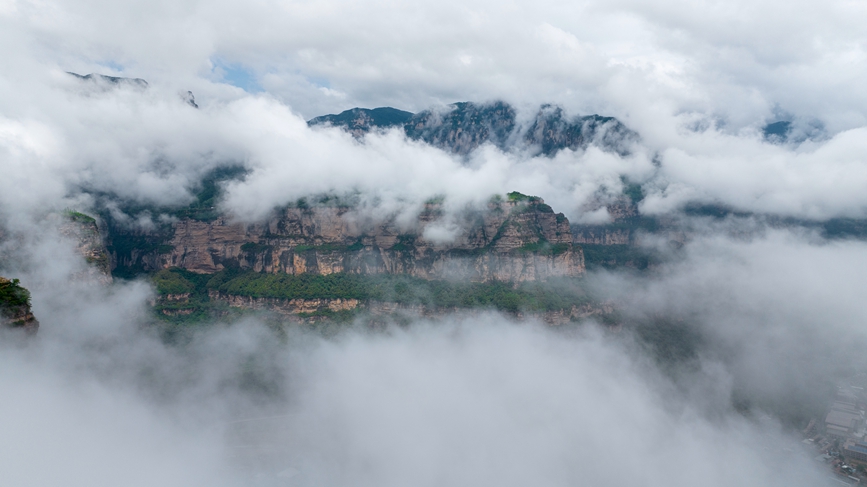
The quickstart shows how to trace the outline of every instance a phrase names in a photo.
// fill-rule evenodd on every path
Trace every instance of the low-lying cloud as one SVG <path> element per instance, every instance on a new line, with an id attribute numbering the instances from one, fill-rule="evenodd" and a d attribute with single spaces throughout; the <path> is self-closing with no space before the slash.
<path id="1" fill-rule="evenodd" d="M 827 477 L 790 432 L 788 407 L 820 409 L 834 383 L 859 366 L 856 347 L 863 342 L 859 263 L 867 257 L 867 246 L 859 242 L 826 243 L 788 232 L 770 232 L 739 240 L 713 235 L 692 240 L 684 246 L 685 257 L 643 280 L 611 273 L 591 275 L 590 287 L 614 300 L 626 324 L 658 317 L 679 321 L 704 338 L 692 359 L 663 366 L 633 338 L 630 325 L 616 333 L 589 322 L 559 330 L 494 314 L 474 314 L 375 330 L 356 325 L 330 339 L 291 327 L 280 333 L 254 319 L 189 329 L 169 344 L 160 338 L 160 326 L 146 325 L 150 287 L 133 281 L 106 287 L 67 282 L 78 255 L 48 236 L 20 259 L 36 264 L 52 254 L 54 266 L 24 266 L 19 274 L 33 291 L 34 309 L 43 325 L 34 341 L 3 340 L 0 383 L 10 398 L 0 406 L 0 427 L 4 432 L 2 470 L 19 485 L 84 484 L 246 485 L 252 481 L 278 485 L 403 485 L 407 483 L 504 485 L 593 483 L 612 486 L 643 481 L 652 485 L 688 485 L 699 479 L 718 485 L 818 485 Z"/>
<path id="2" fill-rule="evenodd" d="M 512 190 L 539 196 L 573 222 L 600 223 L 628 182 L 644 186 L 643 214 L 670 214 L 688 202 L 722 204 L 742 211 L 810 219 L 867 216 L 863 24 L 867 11 L 854 2 L 730 2 L 724 5 L 678 1 L 505 4 L 480 1 L 396 5 L 386 2 L 259 2 L 254 5 L 220 2 L 0 2 L 0 171 L 0 274 L 19 278 L 33 293 L 33 309 L 43 326 L 35 340 L 23 342 L 4 332 L 0 340 L 0 472 L 14 485 L 247 485 L 251 482 L 314 485 L 498 484 L 815 485 L 825 476 L 788 433 L 807 414 L 820 414 L 835 383 L 862 369 L 866 245 L 857 241 L 828 242 L 803 230 L 766 230 L 761 220 L 730 221 L 694 231 L 670 259 L 639 278 L 630 273 L 592 273 L 585 282 L 592 292 L 615 303 L 625 326 L 619 334 L 587 322 L 570 330 L 553 330 L 494 314 L 473 314 L 375 331 L 357 327 L 329 339 L 293 328 L 279 332 L 255 319 L 185 329 L 170 343 L 148 315 L 152 289 L 142 280 L 97 287 L 79 278 L 87 264 L 57 231 L 57 212 L 67 208 L 112 214 L 114 220 L 146 231 L 167 218 L 159 209 L 191 204 L 203 176 L 218 167 L 244 165 L 246 177 L 225 184 L 219 209 L 239 220 L 256 220 L 300 198 L 325 194 L 354 198 L 359 219 L 393 217 L 406 224 L 432 197 L 442 200 L 447 217 L 427 230 L 432 241 L 446 241 L 457 232 L 461 212 Z M 337 129 L 307 126 L 305 119 L 357 106 L 388 106 L 415 111 L 463 100 L 483 102 L 497 99 L 514 104 L 520 121 L 531 118 L 541 103 L 559 103 L 571 114 L 614 115 L 642 137 L 628 157 L 593 147 L 548 158 L 484 145 L 465 159 L 410 139 L 397 129 L 356 139 Z M 697 336 L 694 354 L 666 365 L 645 345 L 641 328 L 659 321 Z M 147 78 L 148 88 L 88 84 L 66 71 Z M 761 127 L 776 120 L 811 126 L 809 137 L 766 140 Z M 185 102 L 187 89 L 195 93 L 198 109 Z"/>

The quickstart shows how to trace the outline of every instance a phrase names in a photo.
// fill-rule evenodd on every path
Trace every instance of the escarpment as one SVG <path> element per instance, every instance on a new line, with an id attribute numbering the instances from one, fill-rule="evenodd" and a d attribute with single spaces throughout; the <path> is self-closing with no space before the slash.
<path id="1" fill-rule="evenodd" d="M 59 232 L 74 243 L 77 253 L 83 256 L 88 265 L 85 269 L 72 277 L 76 280 L 97 283 L 105 285 L 112 283 L 111 268 L 111 261 L 95 218 L 79 212 L 69 210 L 64 213 L 65 218 L 59 228 Z"/>
<path id="2" fill-rule="evenodd" d="M 425 279 L 459 279 L 477 282 L 496 281 L 542 281 L 555 277 L 575 277 L 585 272 L 582 249 L 574 244 L 566 216 L 554 212 L 542 199 L 513 193 L 507 199 L 492 200 L 484 210 L 467 212 L 454 221 L 443 219 L 441 204 L 429 202 L 415 221 L 403 224 L 393 219 L 371 221 L 349 206 L 292 206 L 262 223 L 235 223 L 224 216 L 208 221 L 187 218 L 177 221 L 159 238 L 146 235 L 114 235 L 113 259 L 117 266 L 153 270 L 177 267 L 201 274 L 215 273 L 230 267 L 268 273 L 331 275 L 337 273 L 360 274 L 399 274 Z"/>

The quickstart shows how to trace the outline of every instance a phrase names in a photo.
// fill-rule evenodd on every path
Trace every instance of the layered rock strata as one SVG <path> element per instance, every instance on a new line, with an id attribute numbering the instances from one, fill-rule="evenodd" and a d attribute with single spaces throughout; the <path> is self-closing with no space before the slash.
<path id="1" fill-rule="evenodd" d="M 73 276 L 74 280 L 93 282 L 105 285 L 112 283 L 111 268 L 111 261 L 95 218 L 77 212 L 69 212 L 59 228 L 61 234 L 75 243 L 77 252 L 84 257 L 88 265 L 85 270 Z"/>
<path id="2" fill-rule="evenodd" d="M 466 212 L 459 221 L 443 222 L 441 205 L 430 203 L 414 222 L 402 225 L 393 219 L 376 222 L 367 220 L 351 208 L 335 206 L 294 207 L 285 209 L 265 222 L 250 224 L 233 222 L 223 217 L 210 221 L 184 219 L 174 223 L 169 234 L 161 242 L 152 242 L 149 253 L 138 248 L 126 255 L 113 255 L 118 265 L 141 265 L 147 270 L 177 267 L 200 273 L 214 273 L 229 267 L 272 273 L 329 275 L 335 273 L 380 274 L 404 274 L 425 279 L 464 279 L 474 281 L 543 281 L 550 278 L 578 276 L 584 272 L 583 254 L 580 247 L 573 245 L 569 222 L 563 214 L 557 214 L 539 198 L 514 195 L 508 200 L 492 201 L 485 211 Z"/>

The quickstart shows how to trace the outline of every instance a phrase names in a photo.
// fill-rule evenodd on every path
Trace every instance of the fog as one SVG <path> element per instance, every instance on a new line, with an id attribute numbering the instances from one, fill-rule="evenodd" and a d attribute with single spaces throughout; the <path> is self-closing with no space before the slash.
<path id="1" fill-rule="evenodd" d="M 805 419 L 821 417 L 836 385 L 864 371 L 867 244 L 859 240 L 829 240 L 805 228 L 770 226 L 769 221 L 867 217 L 867 99 L 864 90 L 866 9 L 858 2 L 734 2 L 633 1 L 535 2 L 448 1 L 417 5 L 375 1 L 141 2 L 0 0 L 0 276 L 18 278 L 30 290 L 40 332 L 28 340 L 6 329 L 0 335 L 0 473 L 8 485 L 572 485 L 819 485 L 829 474 L 799 442 Z M 100 285 L 86 279 L 88 264 L 57 228 L 64 208 L 111 216 L 115 223 L 146 231 L 174 217 L 160 212 L 189 205 L 210 170 L 241 165 L 247 175 L 222 184 L 217 209 L 235 221 L 254 222 L 301 198 L 326 194 L 352 198 L 359 217 L 413 222 L 428 199 L 443 200 L 444 219 L 424 237 L 445 244 L 458 232 L 459 214 L 513 190 L 539 196 L 574 223 L 610 222 L 605 206 L 622 196 L 625 183 L 642 185 L 641 214 L 681 220 L 689 231 L 676 245 L 654 235 L 640 235 L 641 244 L 664 257 L 647 272 L 592 270 L 582 280 L 592 298 L 615 307 L 615 324 L 588 320 L 560 327 L 492 312 L 471 312 L 370 328 L 360 321 L 329 334 L 312 327 L 281 325 L 259 314 L 190 326 L 174 335 L 152 317 L 153 286 L 143 278 Z M 498 99 L 516 106 L 519 121 L 530 120 L 543 102 L 560 105 L 571 115 L 612 115 L 640 135 L 625 156 L 594 146 L 549 157 L 485 145 L 464 158 L 407 138 L 400 130 L 372 133 L 359 140 L 336 128 L 306 126 L 306 119 L 355 107 L 391 106 L 416 112 L 459 101 L 490 102 Z M 687 204 L 715 204 L 752 214 L 712 222 L 680 214 Z M 67 72 L 144 78 L 148 85 L 91 83 Z M 775 140 L 762 136 L 766 123 L 791 121 L 791 137 Z M 686 350 L 663 350 L 653 338 L 661 330 L 687 342 Z M 198 109 L 184 98 L 193 91 Z"/>
<path id="2" fill-rule="evenodd" d="M 688 485 L 699 479 L 712 485 L 820 485 L 828 476 L 799 442 L 800 414 L 821 414 L 836 382 L 863 370 L 864 311 L 860 301 L 867 244 L 851 241 L 825 242 L 810 234 L 769 230 L 734 239 L 713 228 L 687 243 L 680 256 L 651 275 L 597 272 L 586 277 L 592 290 L 615 302 L 625 322 L 639 322 L 638 328 L 611 328 L 589 321 L 559 328 L 494 313 L 470 313 L 373 329 L 359 322 L 329 336 L 298 325 L 279 326 L 252 316 L 238 321 L 194 326 L 179 340 L 166 341 L 148 313 L 149 285 L 137 280 L 105 286 L 71 278 L 83 264 L 70 243 L 51 233 L 45 224 L 45 234 L 12 251 L 21 266 L 11 270 L 33 291 L 33 308 L 42 325 L 33 339 L 5 332 L 0 350 L 0 383 L 6 394 L 0 410 L 2 434 L 0 466 L 13 485 L 154 485 L 403 485 L 407 484 L 564 485 L 585 482 L 601 485 Z M 640 328 L 656 317 L 679 320 L 700 337 L 697 354 L 675 361 L 660 360 L 641 338 Z"/>

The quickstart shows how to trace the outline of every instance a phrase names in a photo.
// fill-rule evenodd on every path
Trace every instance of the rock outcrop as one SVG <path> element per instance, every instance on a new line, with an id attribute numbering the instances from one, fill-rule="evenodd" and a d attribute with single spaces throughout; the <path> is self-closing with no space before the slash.
<path id="1" fill-rule="evenodd" d="M 177 267 L 198 273 L 214 273 L 228 267 L 254 270 L 258 272 L 326 275 L 336 273 L 377 274 L 404 274 L 425 279 L 453 278 L 474 281 L 543 281 L 552 277 L 578 276 L 584 272 L 583 254 L 580 247 L 573 245 L 569 222 L 563 214 L 557 214 L 539 198 L 512 193 L 507 200 L 491 201 L 485 211 L 465 212 L 460 222 L 443 222 L 441 204 L 430 202 L 412 225 L 402 225 L 392 219 L 378 222 L 366 221 L 358 212 L 347 206 L 289 207 L 265 222 L 253 224 L 236 223 L 223 216 L 209 222 L 185 218 L 175 222 L 162 239 L 143 243 L 123 244 L 123 235 L 114 235 L 113 260 L 121 267 L 141 267 L 145 270 Z M 132 240 L 146 238 L 140 235 L 129 235 Z"/>
<path id="2" fill-rule="evenodd" d="M 78 253 L 83 256 L 88 264 L 86 270 L 72 277 L 77 280 L 107 284 L 112 282 L 110 258 L 95 219 L 82 213 L 74 211 L 66 211 L 64 220 L 59 229 L 60 233 L 74 242 Z"/>
<path id="3" fill-rule="evenodd" d="M 148 87 L 148 83 L 144 79 L 138 78 L 115 77 L 94 73 L 82 75 L 72 72 L 66 72 L 82 82 L 87 82 L 104 89 L 122 86 L 132 87 L 136 89 L 143 90 Z"/>
<path id="4" fill-rule="evenodd" d="M 26 333 L 31 335 L 36 333 L 39 327 L 39 322 L 35 319 L 30 307 L 30 295 L 26 288 L 21 287 L 17 279 L 10 280 L 0 276 L 0 326 L 7 328 L 16 328 L 24 330 Z"/>
<path id="5" fill-rule="evenodd" d="M 335 115 L 319 116 L 307 122 L 310 126 L 329 125 L 343 128 L 358 138 L 375 129 L 402 128 L 408 138 L 422 141 L 455 154 L 466 155 L 487 142 L 505 150 L 522 150 L 552 156 L 562 149 L 582 150 L 592 144 L 622 155 L 628 154 L 630 145 L 638 140 L 638 135 L 615 118 L 596 115 L 567 117 L 562 108 L 544 104 L 531 122 L 522 124 L 518 122 L 515 109 L 503 101 L 488 103 L 459 102 L 440 109 L 433 109 L 414 114 L 390 108 L 363 109 L 354 108 Z"/>
<path id="6" fill-rule="evenodd" d="M 376 129 L 385 129 L 398 126 L 403 126 L 413 115 L 412 113 L 388 107 L 371 109 L 354 108 L 335 115 L 325 115 L 311 119 L 308 124 L 312 126 L 319 125 L 330 125 L 342 127 L 356 137 L 360 137 Z"/>

